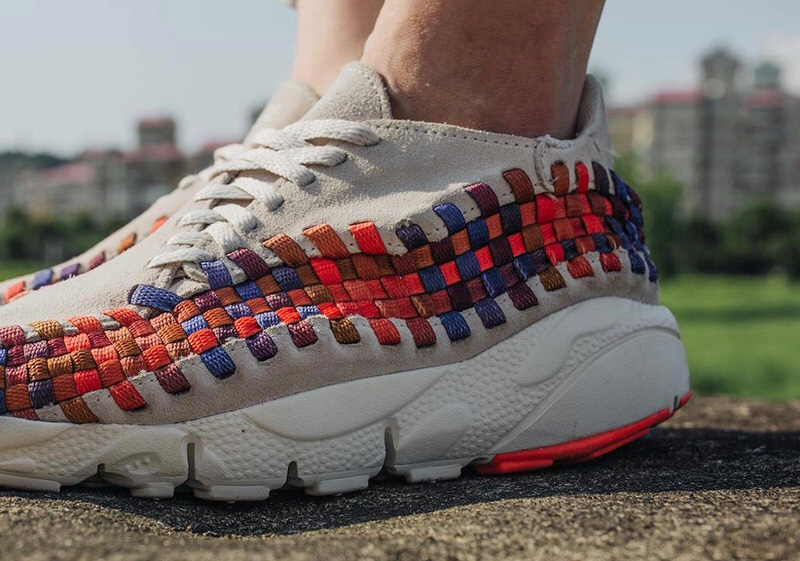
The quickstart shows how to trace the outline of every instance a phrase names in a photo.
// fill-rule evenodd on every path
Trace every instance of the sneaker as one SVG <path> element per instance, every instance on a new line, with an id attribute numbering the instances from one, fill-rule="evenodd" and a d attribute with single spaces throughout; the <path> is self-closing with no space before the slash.
<path id="1" fill-rule="evenodd" d="M 454 478 L 469 464 L 483 474 L 508 473 L 592 459 L 636 438 L 672 415 L 689 397 L 689 379 L 683 347 L 673 315 L 657 303 L 657 272 L 643 244 L 641 200 L 615 173 L 598 82 L 587 77 L 576 140 L 530 139 L 430 123 L 393 120 L 383 79 L 364 64 L 348 65 L 329 92 L 300 123 L 254 135 L 252 148 L 217 168 L 212 180 L 176 218 L 106 266 L 1 308 L 0 471 L 0 486 L 51 491 L 95 477 L 130 488 L 136 496 L 169 497 L 176 485 L 188 484 L 197 497 L 224 501 L 261 499 L 287 483 L 313 494 L 335 494 L 364 488 L 382 469 L 413 482 Z"/>
<path id="2" fill-rule="evenodd" d="M 213 171 L 213 166 L 195 174 L 189 175 L 182 180 L 177 189 L 155 201 L 149 209 L 81 255 L 60 265 L 28 275 L 0 282 L 0 306 L 29 293 L 79 275 L 97 267 L 121 254 L 162 226 L 175 212 L 192 199 L 195 194 L 206 184 Z M 287 80 L 281 84 L 262 112 L 243 143 L 223 147 L 215 152 L 215 161 L 224 162 L 243 150 L 255 133 L 265 128 L 281 127 L 298 120 L 310 109 L 317 100 L 316 94 L 309 87 L 295 81 Z"/>

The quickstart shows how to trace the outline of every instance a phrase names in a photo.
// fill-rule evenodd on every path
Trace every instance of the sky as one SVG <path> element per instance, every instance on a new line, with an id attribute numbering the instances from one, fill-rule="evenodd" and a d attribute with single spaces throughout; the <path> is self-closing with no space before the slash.
<path id="1" fill-rule="evenodd" d="M 178 120 L 179 140 L 183 148 L 191 151 L 210 141 L 238 140 L 245 131 L 252 108 L 262 105 L 290 70 L 295 34 L 295 13 L 279 0 L 19 0 L 0 2 L 0 149 L 48 150 L 68 156 L 89 147 L 131 148 L 135 142 L 135 125 L 137 118 L 170 115 Z M 750 65 L 768 58 L 784 65 L 784 81 L 790 89 L 800 94 L 800 1 L 791 0 L 608 0 L 589 65 L 610 79 L 608 96 L 617 104 L 633 103 L 660 89 L 693 87 L 698 78 L 697 59 L 702 53 L 722 44 Z"/>

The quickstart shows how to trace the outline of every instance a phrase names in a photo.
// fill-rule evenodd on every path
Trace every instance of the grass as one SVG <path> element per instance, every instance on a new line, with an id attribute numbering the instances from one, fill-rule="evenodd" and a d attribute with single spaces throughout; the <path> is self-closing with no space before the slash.
<path id="1" fill-rule="evenodd" d="M 688 356 L 694 388 L 697 392 L 773 398 L 800 398 L 800 283 L 792 284 L 780 276 L 761 277 L 684 276 L 661 283 L 661 301 L 673 311 L 679 321 Z M 0 280 L 40 269 L 37 263 L 0 263 Z"/>
<path id="2" fill-rule="evenodd" d="M 40 270 L 43 266 L 39 263 L 31 262 L 9 261 L 11 262 L 4 261 L 0 261 L 0 281 L 21 275 L 31 273 Z"/>
<path id="3" fill-rule="evenodd" d="M 749 278 L 731 277 L 688 276 L 664 282 L 661 291 L 661 301 L 673 311 L 679 321 L 688 356 L 694 389 L 701 393 L 716 393 L 773 398 L 800 398 L 800 283 L 791 283 L 779 276 Z"/>

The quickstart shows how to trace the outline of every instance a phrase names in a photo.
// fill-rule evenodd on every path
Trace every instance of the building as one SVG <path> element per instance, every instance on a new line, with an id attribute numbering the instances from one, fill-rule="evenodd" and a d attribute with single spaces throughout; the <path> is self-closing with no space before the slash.
<path id="1" fill-rule="evenodd" d="M 701 127 L 700 118 L 700 102 L 703 96 L 699 90 L 689 91 L 663 91 L 656 95 L 649 110 L 652 121 L 652 141 L 649 152 L 645 154 L 652 167 L 667 169 L 683 185 L 697 185 L 699 181 L 699 172 L 700 154 L 697 149 Z M 696 190 L 687 190 L 685 199 L 690 209 L 698 205 L 693 200 Z"/>
<path id="2" fill-rule="evenodd" d="M 139 214 L 151 205 L 156 199 L 174 189 L 182 177 L 188 173 L 188 159 L 183 155 L 176 142 L 176 123 L 172 118 L 143 119 L 137 124 L 138 138 L 138 148 L 125 154 L 125 180 L 124 199 L 116 201 L 116 209 L 128 217 Z"/>
<path id="3" fill-rule="evenodd" d="M 780 68 L 770 63 L 759 65 L 749 77 L 738 59 L 720 48 L 702 58 L 702 81 L 697 87 L 679 91 L 660 91 L 646 102 L 632 107 L 614 108 L 609 112 L 610 129 L 619 153 L 634 155 L 652 170 L 666 170 L 685 187 L 684 201 L 687 212 L 722 220 L 752 200 L 769 198 L 787 204 L 800 204 L 800 101 L 783 90 L 780 81 Z"/>
<path id="4" fill-rule="evenodd" d="M 30 164 L 20 167 L 8 177 L 14 189 L 8 209 L 16 209 L 34 217 L 58 216 L 84 214 L 94 217 L 106 217 L 113 207 L 112 202 L 125 188 L 125 167 L 122 153 L 117 151 L 86 151 L 77 158 L 57 165 L 42 167 Z"/>
<path id="5" fill-rule="evenodd" d="M 35 170 L 44 170 L 68 163 L 65 159 L 46 154 L 31 154 L 15 151 L 0 153 L 0 219 L 8 212 L 15 208 L 19 180 Z"/>
<path id="6" fill-rule="evenodd" d="M 750 142 L 742 146 L 741 163 L 739 167 L 740 180 L 747 193 L 753 196 L 774 198 L 782 204 L 800 205 L 800 99 L 787 94 L 781 87 L 779 68 L 771 64 L 763 64 L 755 70 L 755 88 L 744 98 L 744 118 L 742 124 L 743 132 Z"/>
<path id="7" fill-rule="evenodd" d="M 5 210 L 16 208 L 32 216 L 46 216 L 86 214 L 102 223 L 112 218 L 129 219 L 142 212 L 158 198 L 175 188 L 182 177 L 192 170 L 193 159 L 185 156 L 176 145 L 176 123 L 172 118 L 142 119 L 137 125 L 138 141 L 136 149 L 126 152 L 111 150 L 88 150 L 73 160 L 62 164 L 45 167 L 30 165 L 19 165 L 7 174 L 0 174 L 6 190 L 10 192 Z"/>
<path id="8" fill-rule="evenodd" d="M 116 191 L 124 189 L 124 166 L 121 153 L 116 152 L 87 152 L 75 161 L 50 168 L 39 170 L 29 169 L 18 176 L 14 202 L 14 207 L 24 210 L 29 215 L 39 217 L 45 216 L 87 214 L 91 216 L 101 216 L 105 214 Z"/>
<path id="9" fill-rule="evenodd" d="M 42 154 L 30 155 L 14 152 L 0 153 L 0 222 L 9 210 L 16 209 L 37 217 L 86 214 L 102 223 L 112 218 L 125 220 L 135 217 L 147 208 L 158 198 L 174 189 L 185 175 L 196 172 L 213 164 L 215 150 L 233 142 L 219 140 L 206 142 L 197 152 L 187 155 L 180 150 L 176 140 L 177 125 L 171 117 L 141 119 L 137 124 L 137 144 L 135 149 L 126 152 L 111 150 L 88 150 L 72 160 L 65 160 Z"/>

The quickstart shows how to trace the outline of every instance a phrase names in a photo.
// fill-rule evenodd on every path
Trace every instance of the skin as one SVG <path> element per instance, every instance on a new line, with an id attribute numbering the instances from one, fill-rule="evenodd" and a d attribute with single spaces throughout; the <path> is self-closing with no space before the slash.
<path id="1" fill-rule="evenodd" d="M 387 0 L 365 47 L 363 60 L 378 70 L 387 80 L 396 117 L 454 124 L 472 128 L 531 137 L 549 134 L 558 138 L 572 137 L 589 55 L 603 5 L 603 0 L 506 0 L 489 2 L 485 0 Z"/>
<path id="2" fill-rule="evenodd" d="M 373 30 L 375 22 L 383 4 L 383 0 L 297 0 L 298 26 L 296 50 L 292 74 L 294 79 L 310 86 L 320 95 L 324 93 L 345 64 L 361 58 L 366 40 Z"/>
<path id="3" fill-rule="evenodd" d="M 530 137 L 548 135 L 563 139 L 574 137 L 576 118 L 590 52 L 605 0 L 388 0 L 298 0 L 299 29 L 294 77 L 310 85 L 322 95 L 345 63 L 360 58 L 385 76 L 396 118 L 453 124 L 471 128 Z"/>

